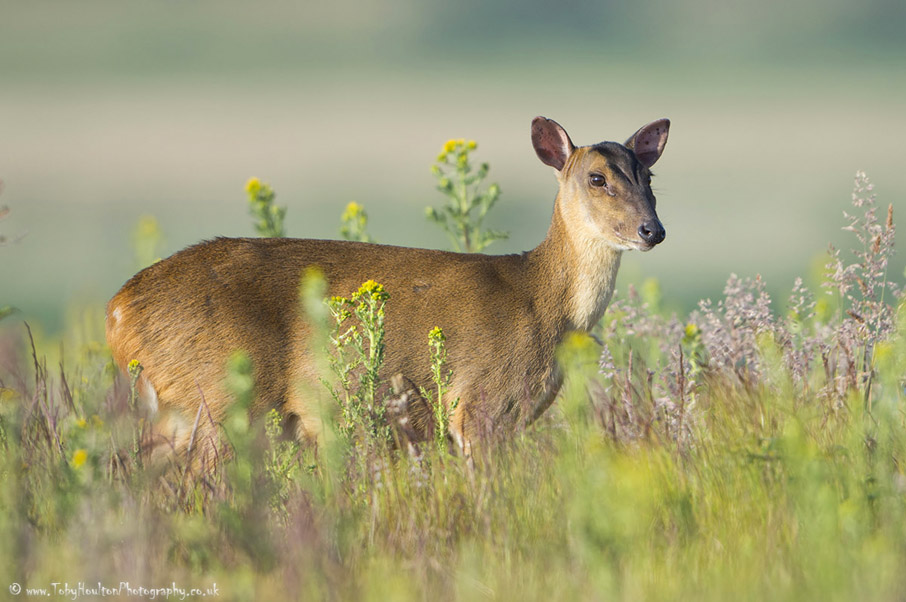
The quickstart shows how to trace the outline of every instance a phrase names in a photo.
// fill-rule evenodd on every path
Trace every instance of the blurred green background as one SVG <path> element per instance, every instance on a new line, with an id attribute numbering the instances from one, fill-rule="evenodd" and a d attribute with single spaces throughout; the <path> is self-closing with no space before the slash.
<path id="1" fill-rule="evenodd" d="M 848 248 L 851 238 L 840 230 L 856 170 L 867 170 L 883 207 L 903 208 L 906 77 L 906 4 L 900 0 L 810 1 L 561 2 L 368 0 L 356 2 L 64 2 L 3 0 L 0 4 L 0 202 L 11 209 L 0 234 L 21 240 L 0 248 L 0 306 L 12 304 L 51 331 L 62 326 L 67 305 L 104 302 L 137 269 L 130 236 L 142 214 L 158 218 L 166 239 L 165 254 L 215 235 L 252 235 L 243 188 L 251 175 L 271 183 L 288 209 L 287 231 L 298 237 L 337 237 L 340 213 L 350 199 L 365 204 L 373 236 L 386 243 L 447 248 L 445 235 L 424 219 L 424 206 L 441 202 L 428 168 L 446 138 L 473 138 L 504 193 L 488 225 L 512 231 L 511 239 L 490 248 L 495 253 L 523 251 L 540 243 L 548 226 L 556 185 L 552 172 L 535 158 L 528 135 L 531 117 L 545 114 L 565 126 L 577 144 L 626 139 L 639 125 L 663 116 L 673 121 L 668 149 L 656 168 L 655 188 L 668 237 L 654 252 L 626 254 L 619 286 L 656 276 L 668 305 L 688 311 L 699 298 L 717 297 L 729 273 L 762 274 L 782 302 L 798 274 L 814 279 L 829 241 Z M 905 257 L 899 256 L 890 273 L 901 279 Z"/>

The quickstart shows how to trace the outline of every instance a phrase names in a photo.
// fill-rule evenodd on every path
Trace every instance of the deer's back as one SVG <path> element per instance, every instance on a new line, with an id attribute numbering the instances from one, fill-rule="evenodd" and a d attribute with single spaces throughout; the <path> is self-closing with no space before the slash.
<path id="1" fill-rule="evenodd" d="M 109 302 L 107 319 L 108 341 L 120 367 L 137 358 L 163 403 L 192 413 L 201 395 L 216 399 L 228 356 L 238 349 L 250 354 L 255 368 L 257 398 L 262 405 L 278 405 L 291 394 L 294 380 L 313 377 L 308 322 L 301 312 L 300 285 L 305 269 L 315 265 L 326 277 L 329 295 L 349 296 L 367 279 L 377 280 L 387 291 L 384 377 L 401 372 L 414 387 L 430 385 L 428 332 L 437 325 L 446 332 L 450 367 L 454 372 L 454 387 L 476 395 L 511 398 L 536 386 L 532 372 L 545 369 L 546 356 L 552 356 L 554 341 L 547 347 L 530 290 L 533 285 L 524 279 L 524 255 L 490 256 L 348 242 L 292 239 L 218 239 L 192 246 L 136 274 Z"/>

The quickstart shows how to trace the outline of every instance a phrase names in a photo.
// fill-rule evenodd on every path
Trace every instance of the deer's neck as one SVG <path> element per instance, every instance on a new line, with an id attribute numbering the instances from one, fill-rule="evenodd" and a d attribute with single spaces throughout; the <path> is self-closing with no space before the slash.
<path id="1" fill-rule="evenodd" d="M 601 318 L 612 296 L 620 263 L 622 252 L 612 247 L 591 231 L 590 226 L 583 223 L 567 225 L 559 198 L 555 205 L 551 227 L 544 241 L 535 249 L 529 253 L 539 305 L 552 318 L 552 323 L 560 334 L 570 330 L 589 331 Z"/>

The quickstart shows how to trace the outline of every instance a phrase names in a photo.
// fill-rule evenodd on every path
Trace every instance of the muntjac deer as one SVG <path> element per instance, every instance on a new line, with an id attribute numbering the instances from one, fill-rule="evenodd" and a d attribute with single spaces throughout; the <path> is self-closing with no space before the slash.
<path id="1" fill-rule="evenodd" d="M 531 422 L 551 405 L 563 380 L 554 353 L 568 331 L 588 331 L 599 321 L 611 298 L 622 252 L 633 249 L 647 251 L 664 240 L 665 231 L 656 214 L 650 169 L 664 152 L 670 121 L 662 119 L 643 126 L 623 144 L 608 142 L 576 148 L 565 130 L 553 120 L 537 116 L 531 126 L 532 143 L 540 160 L 555 169 L 559 187 L 548 235 L 535 249 L 521 254 L 490 256 L 341 241 L 287 239 L 221 238 L 191 246 L 139 272 L 108 302 L 106 338 L 121 369 L 135 358 L 144 368 L 138 388 L 152 409 L 161 411 L 159 432 L 170 437 L 177 450 L 185 450 L 203 399 L 211 415 L 198 426 L 201 437 L 210 440 L 231 399 L 223 384 L 227 360 L 234 351 L 243 350 L 252 358 L 255 380 L 254 415 L 277 407 L 301 440 L 316 440 L 322 428 L 318 407 L 305 393 L 318 384 L 310 326 L 299 300 L 300 282 L 305 269 L 316 265 L 327 279 L 329 295 L 347 296 L 370 278 L 380 283 L 391 296 L 386 305 L 384 375 L 401 374 L 408 388 L 432 390 L 427 334 L 437 325 L 445 332 L 448 364 L 453 376 L 447 399 L 460 399 L 450 424 L 451 434 L 466 452 L 482 428 Z M 417 395 L 408 408 L 411 426 L 424 437 L 429 426 L 427 403 Z"/>

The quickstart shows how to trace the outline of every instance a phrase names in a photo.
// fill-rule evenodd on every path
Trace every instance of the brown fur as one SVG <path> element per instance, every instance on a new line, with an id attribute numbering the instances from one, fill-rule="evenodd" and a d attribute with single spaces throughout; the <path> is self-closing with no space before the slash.
<path id="1" fill-rule="evenodd" d="M 653 142 L 658 157 L 666 140 L 666 120 L 648 125 L 622 145 L 575 148 L 559 125 L 539 117 L 533 123 L 533 139 L 540 158 L 558 168 L 560 187 L 549 232 L 538 248 L 519 255 L 489 256 L 340 241 L 284 239 L 220 238 L 192 246 L 138 273 L 112 298 L 107 309 L 107 339 L 120 368 L 134 358 L 144 366 L 143 380 L 157 393 L 163 433 L 175 437 L 178 449 L 185 446 L 203 395 L 214 423 L 222 418 L 229 399 L 222 385 L 227 358 L 236 350 L 245 350 L 254 361 L 256 384 L 255 414 L 275 406 L 295 423 L 299 438 L 315 438 L 323 427 L 310 393 L 318 384 L 311 351 L 309 326 L 300 308 L 299 287 L 304 269 L 317 265 L 329 283 L 328 295 L 350 296 L 365 280 L 374 279 L 387 289 L 384 375 L 402 374 L 411 386 L 431 388 L 427 332 L 439 325 L 447 337 L 448 365 L 454 373 L 449 399 L 461 398 L 450 430 L 465 447 L 481 426 L 531 422 L 551 404 L 562 381 L 555 360 L 555 348 L 569 330 L 588 330 L 599 320 L 611 296 L 622 250 L 653 247 L 639 238 L 639 223 L 657 219 L 646 170 L 633 153 L 633 146 L 657 124 L 663 131 Z M 418 430 L 425 431 L 426 410 L 423 402 L 411 404 L 410 413 Z M 610 188 L 598 189 L 587 183 L 590 172 L 603 174 Z M 199 433 L 206 438 L 213 434 L 206 416 Z"/>

